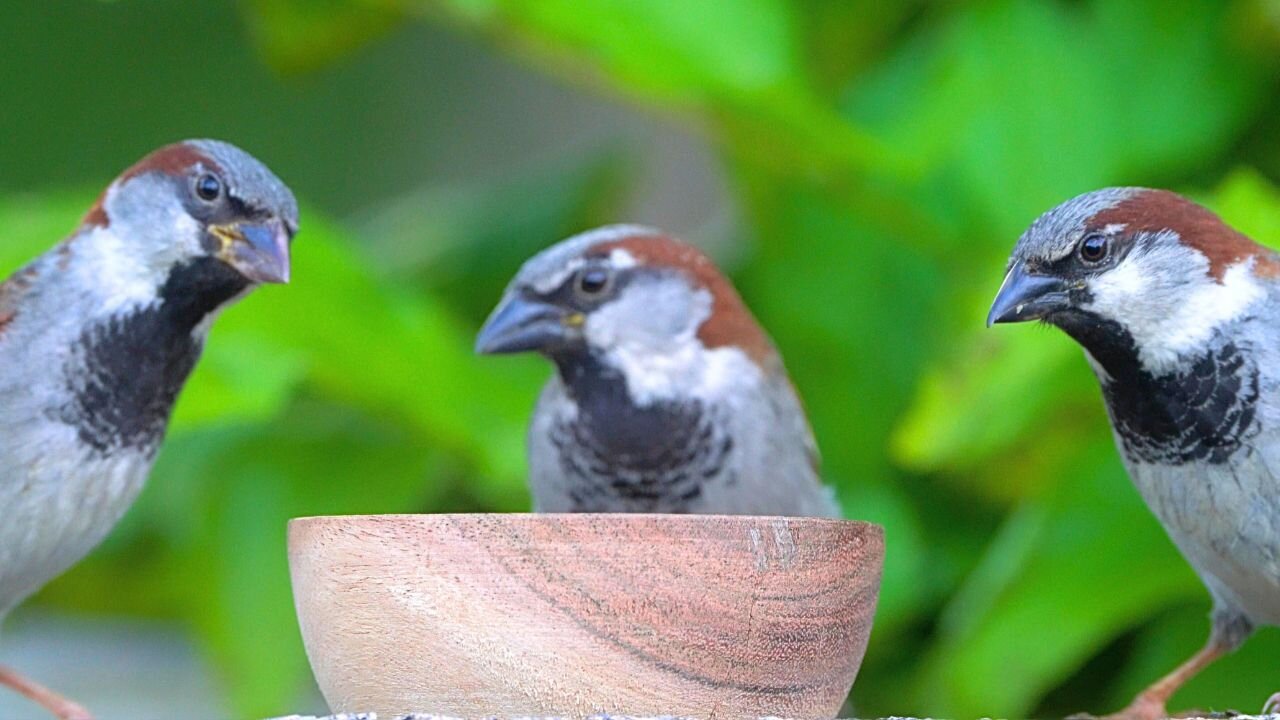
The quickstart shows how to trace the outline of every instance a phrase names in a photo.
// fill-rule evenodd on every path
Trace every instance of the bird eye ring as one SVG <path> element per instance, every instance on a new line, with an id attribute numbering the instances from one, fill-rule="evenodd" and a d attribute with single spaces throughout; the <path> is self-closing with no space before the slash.
<path id="1" fill-rule="evenodd" d="M 602 294 L 609 286 L 611 277 L 608 269 L 602 266 L 592 266 L 584 269 L 579 273 L 576 284 L 577 291 L 582 295 L 588 297 L 596 297 Z"/>
<path id="2" fill-rule="evenodd" d="M 222 183 L 215 175 L 207 173 L 202 175 L 196 180 L 195 187 L 196 194 L 202 199 L 209 202 L 216 200 L 222 194 Z"/>
<path id="3" fill-rule="evenodd" d="M 1079 255 L 1085 262 L 1093 264 L 1102 261 L 1106 256 L 1108 251 L 1109 245 L 1108 239 L 1103 235 L 1098 233 L 1090 233 L 1083 238 L 1079 246 Z"/>

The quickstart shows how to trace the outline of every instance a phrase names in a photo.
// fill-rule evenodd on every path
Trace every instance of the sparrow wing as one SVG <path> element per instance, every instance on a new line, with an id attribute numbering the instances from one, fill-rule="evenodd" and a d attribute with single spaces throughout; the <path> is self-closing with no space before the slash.
<path id="1" fill-rule="evenodd" d="M 1280 333 L 1272 332 L 1268 318 L 1275 316 L 1271 311 L 1258 313 L 1256 321 L 1244 323 L 1239 331 L 1240 342 L 1249 347 L 1261 374 L 1255 408 L 1256 431 L 1244 435 L 1243 446 L 1231 453 L 1224 463 L 1198 462 L 1174 466 L 1149 465 L 1131 469 L 1140 487 L 1153 488 L 1144 492 L 1180 548 L 1205 581 L 1219 606 L 1240 608 L 1257 621 L 1280 621 L 1280 377 L 1270 370 L 1280 362 Z M 1168 492 L 1168 488 L 1181 488 L 1176 492 Z M 1280 298 L 1271 299 L 1272 308 Z"/>
<path id="2" fill-rule="evenodd" d="M 0 284 L 0 343 L 4 342 L 6 331 L 17 317 L 22 300 L 30 291 L 36 273 L 34 263 L 18 271 Z"/>
<path id="3" fill-rule="evenodd" d="M 820 453 L 800 397 L 785 372 L 769 373 L 765 395 L 770 404 L 770 415 L 775 419 L 774 432 L 769 435 L 772 456 L 782 459 L 781 467 L 795 468 L 797 491 L 804 498 L 803 507 L 805 513 L 819 516 L 840 517 L 842 512 L 831 488 L 823 484 L 820 473 L 821 461 Z"/>
<path id="4" fill-rule="evenodd" d="M 819 461 L 817 446 L 797 393 L 783 370 L 765 372 L 763 386 L 736 395 L 723 414 L 726 422 L 732 425 L 731 436 L 735 438 L 732 482 L 712 484 L 706 488 L 706 503 L 717 512 L 776 515 L 840 517 L 842 513 L 831 488 L 823 484 L 818 471 Z"/>
<path id="5" fill-rule="evenodd" d="M 560 450 L 554 440 L 557 431 L 556 424 L 564 412 L 571 411 L 572 404 L 558 375 L 554 373 L 541 392 L 527 433 L 528 461 L 528 475 L 534 512 L 569 512 L 574 510 L 570 490 L 570 481 L 566 476 L 560 462 Z"/>
<path id="6" fill-rule="evenodd" d="M 1268 604 L 1273 617 L 1280 619 L 1280 428 L 1263 432 L 1253 439 L 1251 451 L 1236 453 L 1228 463 L 1207 467 L 1204 481 L 1214 489 L 1207 502 L 1207 513 L 1220 520 L 1200 524 L 1208 538 L 1208 544 L 1220 560 L 1209 567 L 1211 573 L 1221 576 L 1223 584 L 1233 589 L 1244 605 Z"/>

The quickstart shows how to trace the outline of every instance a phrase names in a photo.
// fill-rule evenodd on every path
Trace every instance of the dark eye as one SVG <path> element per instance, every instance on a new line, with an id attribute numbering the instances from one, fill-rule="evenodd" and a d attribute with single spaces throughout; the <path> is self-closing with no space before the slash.
<path id="1" fill-rule="evenodd" d="M 1081 242 L 1079 248 L 1079 255 L 1085 262 L 1092 263 L 1096 263 L 1105 258 L 1108 251 L 1108 241 L 1106 237 L 1100 234 L 1093 233 L 1086 236 Z"/>
<path id="2" fill-rule="evenodd" d="M 221 195 L 222 189 L 222 183 L 217 177 L 211 174 L 204 174 L 197 179 L 195 186 L 195 191 L 200 198 L 206 201 L 214 201 Z"/>
<path id="3" fill-rule="evenodd" d="M 605 291 L 609 285 L 610 277 L 609 271 L 603 267 L 587 267 L 578 274 L 577 288 L 580 293 L 587 296 L 597 296 Z"/>

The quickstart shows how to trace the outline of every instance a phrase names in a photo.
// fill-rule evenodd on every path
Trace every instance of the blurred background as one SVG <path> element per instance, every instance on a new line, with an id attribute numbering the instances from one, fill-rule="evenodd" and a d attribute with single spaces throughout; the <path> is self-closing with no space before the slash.
<path id="1" fill-rule="evenodd" d="M 0 275 L 64 237 L 108 180 L 154 147 L 193 135 L 230 139 L 269 163 L 304 201 L 293 286 L 262 290 L 220 319 L 145 494 L 104 546 L 10 617 L 0 647 L 1 658 L 111 717 L 245 718 L 320 710 L 294 621 L 284 549 L 284 523 L 291 516 L 327 513 L 525 511 L 523 425 L 549 367 L 535 358 L 473 358 L 472 335 L 520 261 L 538 249 L 595 224 L 628 220 L 659 226 L 705 247 L 725 266 L 785 354 L 848 515 L 885 525 L 889 551 L 877 624 L 854 695 L 861 716 L 1028 717 L 1113 709 L 1204 642 L 1209 597 L 1131 488 L 1112 445 L 1096 385 L 1076 347 L 1061 333 L 1027 327 L 984 329 L 982 322 L 1017 234 L 1044 209 L 1079 192 L 1117 183 L 1171 187 L 1204 201 L 1258 240 L 1280 245 L 1280 1 L 882 2 L 878 0 L 600 0 L 255 0 L 190 3 L 8 0 L 1 19 Z M 1254 710 L 1280 685 L 1280 631 L 1268 629 L 1190 684 L 1170 706 Z M 0 691 L 0 718 L 41 717 L 31 706 Z"/>

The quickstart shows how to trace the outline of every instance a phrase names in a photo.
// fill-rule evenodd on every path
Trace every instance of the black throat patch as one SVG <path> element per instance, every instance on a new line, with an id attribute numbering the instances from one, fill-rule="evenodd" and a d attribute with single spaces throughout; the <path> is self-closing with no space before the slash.
<path id="1" fill-rule="evenodd" d="M 558 452 L 562 470 L 570 481 L 568 491 L 576 512 L 690 512 L 690 505 L 702 495 L 704 485 L 719 476 L 733 447 L 732 438 L 720 430 L 711 411 L 702 402 L 658 402 L 642 407 L 633 402 L 621 374 L 590 355 L 556 360 L 563 379 L 578 409 L 576 420 L 557 425 L 552 432 L 552 441 Z"/>
<path id="2" fill-rule="evenodd" d="M 1084 346 L 1112 378 L 1102 386 L 1110 417 L 1127 455 L 1143 462 L 1174 465 L 1197 461 L 1219 464 L 1225 463 L 1241 446 L 1258 432 L 1256 408 L 1259 397 L 1259 372 L 1246 348 L 1217 336 L 1211 340 L 1208 352 L 1185 363 L 1180 370 L 1155 377 L 1141 366 L 1133 337 L 1119 324 L 1089 316 L 1054 318 L 1054 322 Z"/>
<path id="3" fill-rule="evenodd" d="M 154 305 L 104 320 L 88 327 L 74 344 L 73 358 L 65 368 L 71 400 L 60 409 L 59 419 L 76 428 L 82 442 L 103 454 L 128 447 L 155 453 L 162 439 L 176 398 L 202 351 L 202 341 L 192 336 L 194 328 L 210 313 L 248 287 L 247 280 L 219 260 L 205 258 L 173 268 Z"/>

